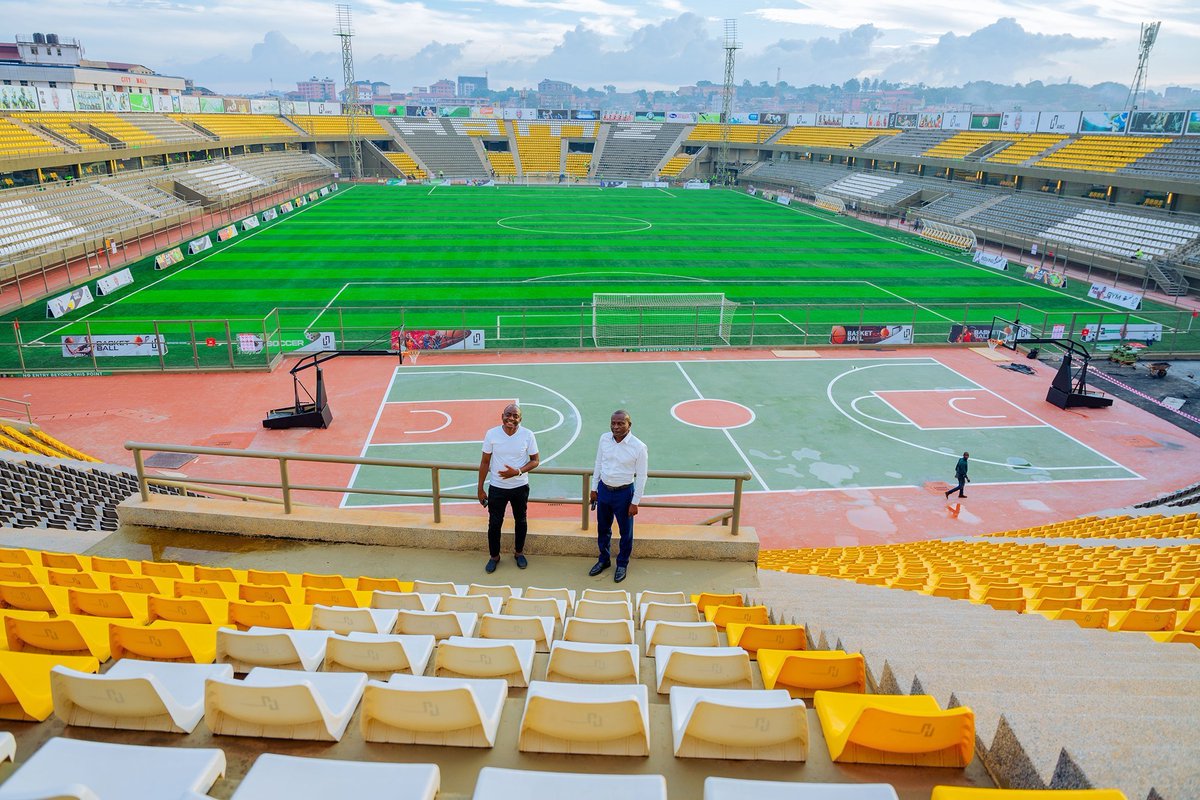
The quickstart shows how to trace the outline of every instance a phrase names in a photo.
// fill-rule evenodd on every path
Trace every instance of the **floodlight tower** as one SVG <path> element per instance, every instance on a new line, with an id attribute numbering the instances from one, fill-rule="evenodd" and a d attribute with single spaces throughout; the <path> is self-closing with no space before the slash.
<path id="1" fill-rule="evenodd" d="M 1156 40 L 1161 24 L 1161 20 L 1150 23 L 1143 23 L 1140 28 L 1138 62 L 1125 106 L 1125 111 L 1130 114 L 1139 108 L 1139 100 L 1144 98 L 1148 76 L 1148 66 L 1150 54 Z"/>
<path id="2" fill-rule="evenodd" d="M 721 133 L 718 149 L 716 170 L 719 183 L 730 183 L 729 155 L 730 126 L 735 88 L 734 79 L 735 53 L 741 47 L 737 40 L 737 19 L 725 19 L 724 24 L 724 46 L 725 56 L 724 79 L 722 96 Z"/>
<path id="3" fill-rule="evenodd" d="M 333 33 L 341 40 L 343 60 L 343 72 L 347 103 L 343 103 L 343 110 L 346 114 L 352 178 L 362 178 L 362 159 L 361 142 L 358 135 L 357 117 L 360 111 L 358 104 L 358 91 L 355 79 L 352 44 L 353 32 L 351 18 L 351 7 L 347 4 L 336 4 L 337 27 Z"/>

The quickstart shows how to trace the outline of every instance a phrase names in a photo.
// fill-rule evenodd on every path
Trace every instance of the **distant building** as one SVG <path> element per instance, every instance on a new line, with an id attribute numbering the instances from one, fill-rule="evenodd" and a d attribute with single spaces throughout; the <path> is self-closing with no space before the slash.
<path id="1" fill-rule="evenodd" d="M 377 100 L 386 100 L 391 98 L 392 93 L 392 89 L 389 83 L 378 81 L 374 81 L 370 83 L 371 94 L 371 98 Z"/>
<path id="2" fill-rule="evenodd" d="M 297 91 L 304 100 L 322 102 L 337 100 L 336 87 L 334 81 L 328 77 L 320 79 L 313 77 L 307 81 L 301 81 L 297 83 Z"/>
<path id="3" fill-rule="evenodd" d="M 53 33 L 35 33 L 30 36 L 18 36 L 14 42 L 0 42 L 0 86 L 12 87 L 5 98 L 0 98 L 0 110 L 36 110 L 42 101 L 51 109 L 74 109 L 73 92 L 107 92 L 111 94 L 178 95 L 184 91 L 186 82 L 182 78 L 160 75 L 145 65 L 87 59 L 80 41 Z M 99 95 L 86 97 L 82 102 L 90 104 L 87 110 L 99 110 L 100 106 L 91 106 Z M 110 103 L 113 109 L 128 108 L 128 104 Z"/>
<path id="4" fill-rule="evenodd" d="M 539 82 L 537 92 L 539 105 L 548 108 L 565 108 L 571 102 L 574 92 L 574 86 L 569 82 L 544 79 Z"/>
<path id="5" fill-rule="evenodd" d="M 457 96 L 463 98 L 468 98 L 482 96 L 488 92 L 488 80 L 487 76 L 459 76 L 457 80 Z"/>
<path id="6" fill-rule="evenodd" d="M 457 86 L 455 82 L 449 79 L 444 79 L 434 82 L 429 88 L 427 93 L 431 96 L 441 98 L 451 98 L 456 96 Z"/>

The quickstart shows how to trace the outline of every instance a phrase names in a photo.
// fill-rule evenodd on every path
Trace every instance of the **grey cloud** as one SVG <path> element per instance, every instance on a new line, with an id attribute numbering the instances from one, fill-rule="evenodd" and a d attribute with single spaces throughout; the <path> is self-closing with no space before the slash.
<path id="1" fill-rule="evenodd" d="M 837 38 L 819 37 L 810 40 L 796 39 L 779 40 L 759 52 L 746 54 L 740 59 L 738 73 L 754 82 L 766 79 L 773 83 L 776 68 L 780 69 L 783 79 L 794 85 L 840 83 L 866 70 L 877 56 L 873 49 L 875 42 L 883 36 L 882 32 L 873 25 L 866 24 L 840 34 Z"/>

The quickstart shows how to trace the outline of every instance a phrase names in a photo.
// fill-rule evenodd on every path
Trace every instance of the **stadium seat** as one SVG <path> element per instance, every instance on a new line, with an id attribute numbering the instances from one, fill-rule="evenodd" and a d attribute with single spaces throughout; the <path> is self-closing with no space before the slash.
<path id="1" fill-rule="evenodd" d="M 254 585 L 270 586 L 293 587 L 299 587 L 299 577 L 283 571 L 271 571 L 247 569 L 244 583 Z"/>
<path id="2" fill-rule="evenodd" d="M 220 625 L 229 624 L 228 601 L 223 599 L 214 599 L 198 597 L 184 597 L 178 598 L 165 595 L 149 595 L 147 602 L 148 617 L 151 622 L 160 619 L 169 621 L 196 624 L 213 624 Z"/>
<path id="3" fill-rule="evenodd" d="M 235 570 L 231 568 L 196 565 L 193 569 L 193 580 L 197 582 L 217 582 L 239 584 L 247 582 L 247 572 L 243 570 Z"/>
<path id="4" fill-rule="evenodd" d="M 507 585 L 489 585 L 472 583 L 468 585 L 465 591 L 465 595 L 484 595 L 500 599 L 502 601 L 506 600 L 515 596 L 518 597 L 521 595 L 521 589 L 512 587 Z"/>
<path id="5" fill-rule="evenodd" d="M 412 582 L 402 581 L 395 578 L 383 578 L 359 577 L 355 588 L 359 591 L 368 591 L 372 592 L 379 591 L 398 593 L 405 593 L 412 592 Z"/>
<path id="6" fill-rule="evenodd" d="M 472 613 L 399 610 L 393 633 L 401 634 L 420 634 L 431 635 L 440 640 L 455 636 L 473 636 L 477 626 L 478 615 Z"/>
<path id="7" fill-rule="evenodd" d="M 10 732 L 0 732 L 0 763 L 7 761 L 14 761 L 16 754 L 16 746 L 15 737 Z"/>
<path id="8" fill-rule="evenodd" d="M 600 589 L 590 588 L 582 591 L 579 600 L 589 600 L 599 602 L 617 602 L 632 603 L 630 592 L 620 589 L 604 590 Z"/>
<path id="9" fill-rule="evenodd" d="M 751 659 L 755 659 L 757 651 L 764 648 L 779 650 L 804 650 L 808 645 L 804 626 L 779 624 L 775 625 L 769 624 L 762 625 L 731 622 L 726 627 L 727 638 L 730 646 L 742 648 L 750 654 Z"/>
<path id="10" fill-rule="evenodd" d="M 688 602 L 675 604 L 651 601 L 638 606 L 639 616 L 638 623 L 643 629 L 648 621 L 660 621 L 693 622 L 702 621 L 701 615 L 696 604 Z"/>
<path id="11" fill-rule="evenodd" d="M 483 614 L 479 620 L 477 634 L 478 638 L 509 640 L 519 639 L 532 641 L 535 645 L 537 652 L 550 652 L 550 642 L 554 640 L 555 621 L 553 617 L 517 616 L 494 614 Z"/>
<path id="12" fill-rule="evenodd" d="M 440 594 L 433 610 L 440 612 L 458 612 L 471 613 L 479 615 L 499 613 L 503 600 L 500 598 L 481 594 L 473 595 Z"/>
<path id="13" fill-rule="evenodd" d="M 309 587 L 301 589 L 301 603 L 308 605 L 323 605 L 329 607 L 358 608 L 370 608 L 372 593 L 368 592 L 359 592 L 344 588 L 319 588 Z"/>
<path id="14" fill-rule="evenodd" d="M 679 604 L 692 602 L 691 597 L 682 591 L 672 592 L 665 592 L 646 590 L 647 591 L 638 592 L 635 599 L 635 606 L 640 607 L 650 602 L 670 604 Z"/>
<path id="15" fill-rule="evenodd" d="M 550 597 L 538 598 L 518 597 L 514 596 L 505 600 L 501 610 L 503 614 L 513 616 L 550 616 L 554 618 L 557 625 L 561 626 L 567 615 L 567 605 L 565 600 Z"/>
<path id="16" fill-rule="evenodd" d="M 1109 612 L 1105 610 L 1087 610 L 1067 608 L 1044 614 L 1050 619 L 1071 621 L 1084 628 L 1106 628 L 1108 624 Z"/>
<path id="17" fill-rule="evenodd" d="M 707 593 L 694 594 L 690 598 L 692 602 L 696 603 L 701 613 L 705 612 L 707 607 L 711 605 L 721 605 L 742 606 L 745 604 L 744 599 L 741 594 L 731 594 Z"/>
<path id="18" fill-rule="evenodd" d="M 365 689 L 361 719 L 362 736 L 366 741 L 405 744 L 424 744 L 486 748 L 493 748 L 508 688 L 505 680 L 460 679 L 399 675 L 394 675 L 388 682 L 370 681 Z"/>
<path id="19" fill-rule="evenodd" d="M 45 585 L 12 583 L 0 583 L 0 608 L 46 612 L 58 616 L 70 613 L 67 589 Z"/>
<path id="20" fill-rule="evenodd" d="M 549 598 L 563 601 L 568 615 L 573 612 L 573 607 L 576 597 L 575 590 L 564 588 L 554 588 L 532 587 L 526 587 L 521 596 L 527 599 L 538 599 Z"/>
<path id="21" fill-rule="evenodd" d="M 137 575 L 140 571 L 140 566 L 138 562 L 120 558 L 109 558 L 97 556 L 92 556 L 90 566 L 93 571 L 112 574 L 131 575 Z"/>
<path id="22" fill-rule="evenodd" d="M 973 759 L 975 742 L 974 715 L 970 708 L 941 709 L 933 697 L 926 695 L 876 695 L 823 691 L 814 694 L 814 704 L 832 760 L 839 763 L 866 763 L 922 766 L 965 767 Z"/>
<path id="23" fill-rule="evenodd" d="M 424 635 L 380 635 L 355 632 L 345 636 L 333 634 L 327 641 L 323 669 L 328 672 L 338 671 L 361 672 L 376 680 L 385 680 L 393 674 L 423 675 L 435 645 L 435 637 Z"/>
<path id="24" fill-rule="evenodd" d="M 314 604 L 311 625 L 312 630 L 331 631 L 342 635 L 355 632 L 386 634 L 394 628 L 398 612 L 393 610 L 362 608 L 332 607 Z"/>
<path id="25" fill-rule="evenodd" d="M 150 662 L 124 659 L 100 676 L 59 666 L 51 670 L 51 683 L 55 715 L 67 725 L 103 728 L 191 733 L 204 715 L 204 688 L 206 678 L 233 679 L 233 668 L 227 665 Z"/>
<path id="26" fill-rule="evenodd" d="M 435 800 L 440 789 L 440 768 L 435 764 L 404 764 L 312 758 L 263 753 L 255 761 L 232 796 L 232 800 L 274 800 L 281 797 L 290 800 L 326 800 L 338 797 L 380 798 L 387 797 L 402 800 Z"/>
<path id="27" fill-rule="evenodd" d="M 345 577 L 339 574 L 318 574 L 304 572 L 299 577 L 299 584 L 300 588 L 313 588 L 331 590 L 351 588 Z"/>
<path id="28" fill-rule="evenodd" d="M 1176 611 L 1156 611 L 1132 609 L 1123 611 L 1111 611 L 1107 628 L 1111 631 L 1136 631 L 1140 632 L 1161 631 L 1169 631 L 1175 628 Z"/>
<path id="29" fill-rule="evenodd" d="M 109 627 L 109 641 L 112 657 L 118 659 L 133 657 L 137 659 L 155 661 L 173 661 L 203 664 L 212 663 L 216 657 L 218 630 L 234 630 L 216 625 L 186 623 L 158 620 L 144 627 L 121 624 L 114 621 Z"/>
<path id="30" fill-rule="evenodd" d="M 561 641 L 556 641 L 551 648 L 546 673 L 546 680 L 573 683 L 602 684 L 617 684 L 638 683 L 640 679 L 640 657 L 637 645 L 622 645 Z"/>
<path id="31" fill-rule="evenodd" d="M 496 679 L 504 679 L 510 687 L 527 687 L 530 679 L 535 651 L 535 643 L 527 639 L 479 639 L 459 637 L 452 637 L 438 643 L 435 656 L 434 675 L 438 677 Z"/>
<path id="32" fill-rule="evenodd" d="M 141 561 L 140 568 L 142 576 L 167 578 L 177 580 L 194 581 L 194 566 L 168 562 Z"/>
<path id="33" fill-rule="evenodd" d="M 10 650 L 24 652 L 69 655 L 91 656 L 102 662 L 109 660 L 111 654 L 109 642 L 108 629 L 111 621 L 106 619 L 79 615 L 63 615 L 55 618 L 36 620 L 8 616 L 4 620 Z"/>
<path id="34" fill-rule="evenodd" d="M 90 557 L 72 553 L 62 553 L 47 551 L 41 551 L 41 564 L 49 569 L 82 571 L 90 568 Z"/>
<path id="35" fill-rule="evenodd" d="M 58 586 L 70 588 L 95 589 L 109 589 L 109 576 L 104 573 L 94 573 L 87 571 L 80 571 L 72 569 L 52 569 L 47 569 L 47 583 L 52 586 Z"/>
<path id="36" fill-rule="evenodd" d="M 46 583 L 46 569 L 40 566 L 5 563 L 0 563 L 0 582 L 22 584 L 41 584 Z"/>
<path id="37" fill-rule="evenodd" d="M 689 623 L 668 621 L 647 621 L 645 631 L 646 657 L 657 658 L 656 648 L 661 645 L 677 647 L 716 647 L 720 645 L 718 629 L 715 624 L 706 621 Z"/>
<path id="38" fill-rule="evenodd" d="M 931 800 L 1127 800 L 1125 793 L 1115 789 L 1049 789 L 1041 790 L 1001 789 L 955 786 L 935 786 L 932 791 Z"/>
<path id="39" fill-rule="evenodd" d="M 124 800 L 156 800 L 203 796 L 225 772 L 226 764 L 224 753 L 220 749 L 126 745 L 55 737 L 50 739 L 19 766 L 0 787 L 0 800 L 77 797 L 100 798 L 120 798 Z"/>
<path id="40" fill-rule="evenodd" d="M 110 589 L 114 591 L 147 595 L 152 594 L 169 594 L 173 592 L 174 581 L 170 579 L 144 575 L 134 575 L 110 574 L 108 580 Z"/>
<path id="41" fill-rule="evenodd" d="M 65 656 L 5 651 L 0 650 L 0 719 L 39 722 L 49 717 L 53 709 L 50 675 L 52 669 L 58 666 L 64 666 L 80 672 L 94 673 L 99 670 L 99 660 L 90 656 Z"/>
<path id="42" fill-rule="evenodd" d="M 846 783 L 836 784 L 822 783 L 763 781 L 715 777 L 705 778 L 703 800 L 745 800 L 749 798 L 756 800 L 898 800 L 898 796 L 891 784 Z"/>
<path id="43" fill-rule="evenodd" d="M 786 761 L 805 761 L 808 749 L 808 723 L 806 706 L 802 700 L 792 698 L 784 691 L 705 689 L 677 686 L 669 692 L 675 757 Z"/>
<path id="44" fill-rule="evenodd" d="M 414 580 L 412 591 L 421 594 L 464 594 L 465 586 L 455 584 L 451 582 L 439 582 L 419 580 Z"/>
<path id="45" fill-rule="evenodd" d="M 736 622 L 761 625 L 770 624 L 769 612 L 766 606 L 747 606 L 709 605 L 704 608 L 705 619 L 723 629 L 731 622 Z"/>
<path id="46" fill-rule="evenodd" d="M 147 595 L 137 594 L 127 594 L 120 591 L 77 589 L 71 588 L 67 591 L 69 613 L 89 616 L 127 620 L 143 626 L 148 622 Z"/>
<path id="47" fill-rule="evenodd" d="M 229 606 L 230 621 L 240 629 L 244 630 L 254 627 L 263 627 L 300 630 L 310 629 L 313 606 L 280 602 L 246 602 L 231 600 Z"/>
<path id="48" fill-rule="evenodd" d="M 579 619 L 602 620 L 612 620 L 633 619 L 632 605 L 626 600 L 599 600 L 583 597 L 575 604 L 573 617 Z"/>
<path id="49" fill-rule="evenodd" d="M 528 689 L 520 729 L 518 748 L 523 752 L 640 756 L 649 756 L 649 732 L 648 691 L 646 685 L 588 685 L 533 681 Z"/>
<path id="50" fill-rule="evenodd" d="M 323 662 L 328 639 L 332 634 L 327 631 L 298 631 L 270 628 L 252 628 L 244 632 L 223 628 L 217 632 L 215 661 L 232 665 L 237 673 L 247 673 L 258 667 L 268 667 L 312 672 L 317 670 Z"/>
<path id="51" fill-rule="evenodd" d="M 657 693 L 667 694 L 676 686 L 733 689 L 749 689 L 754 688 L 749 656 L 745 650 L 735 647 L 672 647 L 659 645 L 655 657 Z"/>
<path id="52" fill-rule="evenodd" d="M 866 676 L 865 661 L 861 653 L 847 653 L 841 650 L 823 651 L 806 651 L 763 649 L 758 652 L 758 662 L 765 689 L 785 689 L 794 697 L 810 699 L 817 690 L 852 692 L 866 692 Z"/>
<path id="53" fill-rule="evenodd" d="M 567 620 L 564 626 L 562 639 L 567 641 L 588 642 L 604 644 L 634 644 L 634 628 L 633 621 L 629 619 L 603 620 L 585 619 L 573 617 Z"/>
<path id="54" fill-rule="evenodd" d="M 209 678 L 205 683 L 205 724 L 213 734 L 324 741 L 340 741 L 368 681 L 362 673 L 317 673 L 256 667 L 242 680 Z"/>
<path id="55" fill-rule="evenodd" d="M 531 770 L 484 767 L 479 774 L 472 800 L 512 800 L 516 798 L 571 798 L 575 800 L 667 800 L 667 784 L 663 775 L 627 775 L 545 772 Z"/>
<path id="56" fill-rule="evenodd" d="M 183 580 L 176 580 L 174 587 L 174 596 L 178 598 L 201 598 L 231 601 L 239 599 L 239 586 L 235 583 L 206 580 L 189 581 Z"/>
<path id="57" fill-rule="evenodd" d="M 431 611 L 436 599 L 427 603 L 425 598 L 436 598 L 436 596 L 422 595 L 412 592 L 397 592 L 378 590 L 373 590 L 370 607 L 378 609 L 408 610 L 417 611 Z"/>
<path id="58" fill-rule="evenodd" d="M 305 605 L 305 591 L 295 587 L 272 584 L 239 584 L 238 589 L 238 599 L 250 603 L 269 603 L 293 605 Z"/>

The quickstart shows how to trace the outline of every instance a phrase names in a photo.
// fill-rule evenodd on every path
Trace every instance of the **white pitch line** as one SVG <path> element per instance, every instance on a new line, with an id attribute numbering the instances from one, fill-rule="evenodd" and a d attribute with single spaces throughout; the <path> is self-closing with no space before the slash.
<path id="1" fill-rule="evenodd" d="M 888 294 L 925 311 L 952 323 L 957 322 L 952 318 L 935 311 L 924 305 L 916 302 L 899 294 L 870 282 L 865 282 L 879 291 Z"/>
<path id="2" fill-rule="evenodd" d="M 320 318 L 325 314 L 347 288 L 353 285 L 349 282 L 344 284 L 335 294 L 331 299 L 305 328 L 306 333 L 315 327 Z"/>
<path id="3" fill-rule="evenodd" d="M 400 368 L 395 368 L 383 395 L 383 399 L 378 408 L 373 422 L 369 430 L 359 454 L 359 458 L 365 458 L 368 450 L 372 445 L 374 435 L 386 406 Z M 347 488 L 353 488 L 357 481 L 357 477 L 362 466 L 361 464 L 355 464 Z M 339 508 L 344 508 L 350 497 L 350 492 L 344 492 L 339 503 Z"/>
<path id="4" fill-rule="evenodd" d="M 770 491 L 769 487 L 755 468 L 753 464 L 744 453 L 733 437 L 728 429 L 721 429 L 727 439 L 743 461 L 754 478 L 765 490 Z M 686 381 L 691 387 L 699 399 L 705 399 L 703 394 L 698 388 L 687 373 L 680 361 L 674 362 Z"/>

